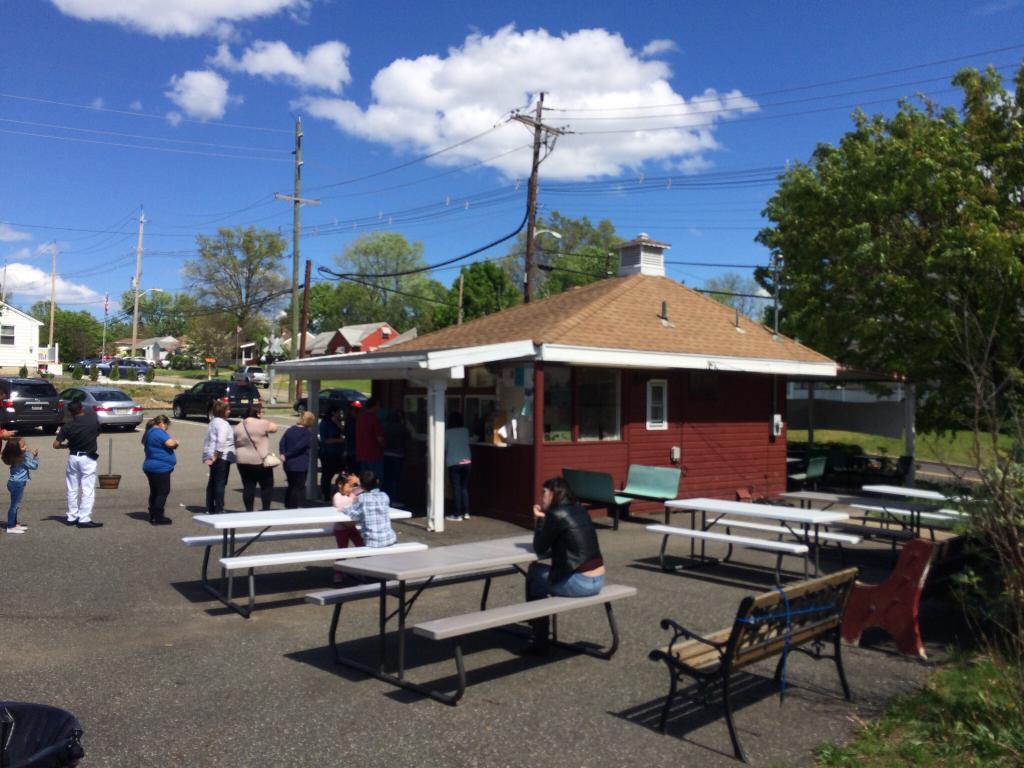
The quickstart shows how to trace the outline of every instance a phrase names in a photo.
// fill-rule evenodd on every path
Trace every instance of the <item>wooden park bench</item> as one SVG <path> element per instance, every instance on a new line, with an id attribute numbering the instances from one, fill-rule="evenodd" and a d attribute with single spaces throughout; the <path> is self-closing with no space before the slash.
<path id="1" fill-rule="evenodd" d="M 774 679 L 780 683 L 780 698 L 784 692 L 783 675 L 789 651 L 798 650 L 816 658 L 830 658 L 835 662 L 842 690 L 847 701 L 851 696 L 842 662 L 841 647 L 842 618 L 858 569 L 850 568 L 831 575 L 805 581 L 742 600 L 732 625 L 710 635 L 702 636 L 667 618 L 661 621 L 661 627 L 673 633 L 667 646 L 650 652 L 649 658 L 666 663 L 670 677 L 670 685 L 658 727 L 664 734 L 671 708 L 681 680 L 688 678 L 695 680 L 697 690 L 694 699 L 707 705 L 715 688 L 721 687 L 724 712 L 735 756 L 743 762 L 747 761 L 735 727 L 730 697 L 730 680 L 732 673 L 760 661 L 778 656 Z M 831 641 L 834 650 L 831 656 L 822 655 L 822 646 Z M 814 650 L 802 648 L 810 643 Z"/>
<path id="2" fill-rule="evenodd" d="M 545 617 L 552 617 L 553 643 L 603 659 L 610 659 L 617 649 L 619 641 L 618 630 L 612 610 L 612 602 L 637 595 L 636 588 L 623 585 L 605 585 L 599 594 L 589 597 L 552 597 L 419 623 L 412 627 L 414 634 L 433 640 L 454 639 L 454 656 L 457 670 L 458 684 L 457 690 L 446 696 L 435 694 L 435 698 L 450 704 L 456 704 L 465 693 L 466 679 L 462 648 L 462 637 L 486 630 L 504 627 Z M 557 616 L 567 612 L 596 605 L 604 605 L 612 636 L 611 645 L 605 649 L 594 649 L 589 645 L 561 643 L 557 637 Z"/>

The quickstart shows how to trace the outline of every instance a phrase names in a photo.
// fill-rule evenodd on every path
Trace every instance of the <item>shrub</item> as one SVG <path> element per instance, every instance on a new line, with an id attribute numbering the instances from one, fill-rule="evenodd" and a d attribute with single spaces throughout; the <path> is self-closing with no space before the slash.
<path id="1" fill-rule="evenodd" d="M 112 362 L 110 369 L 109 378 L 114 381 L 117 381 L 121 379 L 120 366 L 116 362 Z"/>
<path id="2" fill-rule="evenodd" d="M 146 371 L 144 375 L 144 380 L 150 383 L 154 381 L 156 373 L 156 369 L 153 367 L 149 367 Z"/>
<path id="3" fill-rule="evenodd" d="M 72 379 L 76 381 L 80 381 L 84 376 L 84 371 L 81 365 L 75 365 L 71 370 L 71 375 Z"/>
<path id="4" fill-rule="evenodd" d="M 22 365 L 19 370 L 19 377 L 24 378 L 28 377 L 28 371 L 27 366 L 23 365 Z"/>
<path id="5" fill-rule="evenodd" d="M 89 373 L 89 377 L 91 381 L 96 382 L 98 379 L 99 373 L 97 365 L 95 363 L 90 366 Z"/>

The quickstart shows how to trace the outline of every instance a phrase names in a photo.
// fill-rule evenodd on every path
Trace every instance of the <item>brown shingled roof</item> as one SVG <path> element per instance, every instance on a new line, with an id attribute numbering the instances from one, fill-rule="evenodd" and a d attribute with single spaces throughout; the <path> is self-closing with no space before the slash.
<path id="1" fill-rule="evenodd" d="M 774 340 L 769 330 L 741 315 L 740 322 L 741 333 L 736 330 L 734 310 L 666 277 L 634 275 L 607 279 L 428 334 L 408 342 L 388 347 L 388 352 L 428 351 L 473 347 L 512 341 L 531 340 L 536 344 L 560 344 L 574 346 L 818 363 L 831 363 L 829 358 L 784 336 Z M 659 318 L 663 302 L 667 302 L 668 323 Z"/>

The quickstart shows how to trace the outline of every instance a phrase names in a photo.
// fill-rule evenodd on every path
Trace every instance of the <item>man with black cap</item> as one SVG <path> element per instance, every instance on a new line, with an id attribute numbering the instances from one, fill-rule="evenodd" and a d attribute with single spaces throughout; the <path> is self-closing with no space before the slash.
<path id="1" fill-rule="evenodd" d="M 75 525 L 79 528 L 99 528 L 104 524 L 91 520 L 97 474 L 97 439 L 99 432 L 99 425 L 94 412 L 84 410 L 81 400 L 73 400 L 66 407 L 73 419 L 59 428 L 53 443 L 55 449 L 69 449 L 66 476 L 68 511 L 66 525 Z"/>

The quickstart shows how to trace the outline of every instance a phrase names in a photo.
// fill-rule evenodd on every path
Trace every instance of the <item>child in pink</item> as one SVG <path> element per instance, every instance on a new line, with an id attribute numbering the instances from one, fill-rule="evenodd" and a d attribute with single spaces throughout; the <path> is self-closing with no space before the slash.
<path id="1" fill-rule="evenodd" d="M 342 472 L 336 479 L 335 484 L 337 490 L 332 499 L 334 507 L 341 512 L 346 512 L 360 491 L 358 477 L 354 475 L 346 475 Z M 334 535 L 339 549 L 348 547 L 350 542 L 355 546 L 364 546 L 364 542 L 358 528 L 354 522 L 336 523 L 334 527 Z"/>

